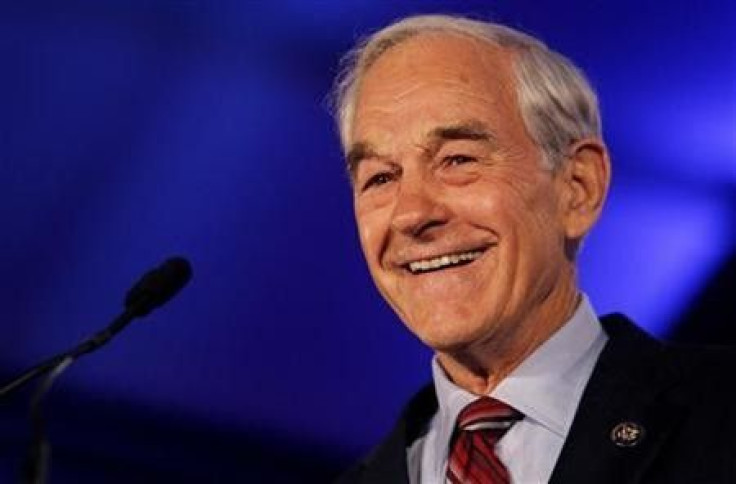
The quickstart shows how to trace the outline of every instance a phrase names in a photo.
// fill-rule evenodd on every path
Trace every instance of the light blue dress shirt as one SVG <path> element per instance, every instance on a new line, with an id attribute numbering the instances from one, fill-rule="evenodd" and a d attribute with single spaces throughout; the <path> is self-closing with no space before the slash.
<path id="1" fill-rule="evenodd" d="M 507 468 L 513 484 L 535 484 L 548 482 L 570 428 L 584 389 L 607 339 L 606 335 L 587 297 L 584 294 L 572 318 L 538 348 L 493 389 L 489 396 L 504 402 L 523 413 L 525 417 L 514 425 L 497 444 L 496 453 Z M 412 444 L 406 451 L 411 484 L 444 484 L 449 445 L 457 416 L 463 408 L 479 397 L 460 388 L 450 381 L 435 358 L 432 363 L 433 378 L 439 405 L 438 410 L 430 422 L 427 433 Z"/>

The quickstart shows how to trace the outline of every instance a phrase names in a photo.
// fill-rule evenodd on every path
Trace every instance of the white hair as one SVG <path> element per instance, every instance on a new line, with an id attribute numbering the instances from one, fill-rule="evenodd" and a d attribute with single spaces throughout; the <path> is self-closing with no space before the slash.
<path id="1" fill-rule="evenodd" d="M 461 17 L 444 15 L 421 15 L 404 18 L 374 33 L 363 40 L 343 58 L 343 70 L 336 80 L 335 93 L 336 118 L 343 147 L 346 152 L 349 148 L 357 93 L 362 76 L 384 52 L 405 40 L 423 33 L 438 32 L 465 36 L 513 51 L 514 76 L 519 107 L 526 128 L 533 141 L 539 146 L 550 169 L 558 167 L 566 157 L 570 144 L 587 137 L 601 138 L 601 125 L 597 96 L 581 71 L 566 57 L 550 49 L 540 40 L 503 25 Z"/>

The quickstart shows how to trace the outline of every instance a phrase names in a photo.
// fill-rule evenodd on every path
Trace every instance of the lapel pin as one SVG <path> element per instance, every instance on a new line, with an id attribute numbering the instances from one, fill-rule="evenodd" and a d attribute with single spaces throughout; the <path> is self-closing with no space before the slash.
<path id="1" fill-rule="evenodd" d="M 610 438 L 615 445 L 621 447 L 632 447 L 638 445 L 643 439 L 645 435 L 645 430 L 643 426 L 635 422 L 629 422 L 622 422 L 617 424 L 611 431 Z"/>

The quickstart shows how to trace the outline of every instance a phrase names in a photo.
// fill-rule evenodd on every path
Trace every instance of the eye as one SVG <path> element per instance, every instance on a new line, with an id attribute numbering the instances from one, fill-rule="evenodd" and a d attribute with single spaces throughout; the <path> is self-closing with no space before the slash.
<path id="1" fill-rule="evenodd" d="M 465 155 L 450 155 L 452 156 L 447 156 L 443 158 L 444 164 L 451 166 L 455 166 L 464 164 L 476 161 L 477 160 L 473 157 Z"/>
<path id="2" fill-rule="evenodd" d="M 393 177 L 392 173 L 386 172 L 381 172 L 372 176 L 364 183 L 362 187 L 362 191 L 365 191 L 370 188 L 380 186 L 392 181 Z"/>

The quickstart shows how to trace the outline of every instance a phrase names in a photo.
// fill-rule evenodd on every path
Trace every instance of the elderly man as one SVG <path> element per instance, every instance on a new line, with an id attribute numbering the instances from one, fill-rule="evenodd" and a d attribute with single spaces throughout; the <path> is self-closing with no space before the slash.
<path id="1" fill-rule="evenodd" d="M 736 482 L 736 450 L 728 431 L 734 428 L 728 393 L 715 399 L 718 387 L 730 387 L 729 359 L 719 353 L 673 349 L 653 340 L 621 316 L 598 318 L 576 281 L 576 252 L 601 213 L 610 178 L 609 156 L 602 138 L 596 97 L 585 78 L 568 60 L 532 37 L 500 25 L 450 16 L 420 16 L 404 19 L 372 35 L 352 53 L 338 87 L 339 125 L 353 187 L 355 213 L 363 252 L 377 288 L 408 328 L 436 353 L 432 365 L 433 383 L 416 395 L 387 439 L 365 460 L 342 477 L 342 482 L 481 483 Z"/>

